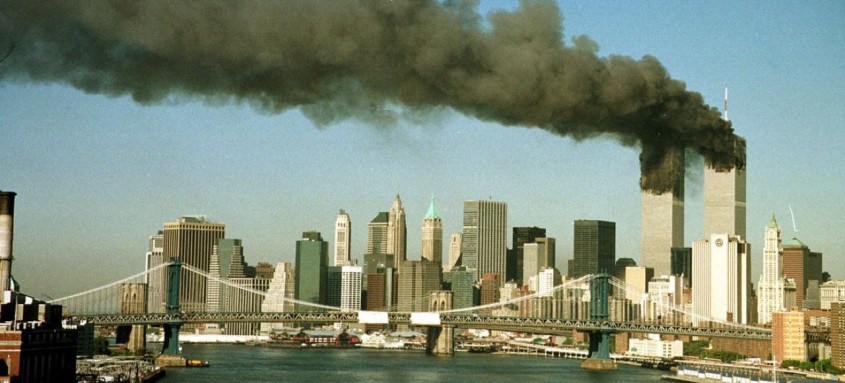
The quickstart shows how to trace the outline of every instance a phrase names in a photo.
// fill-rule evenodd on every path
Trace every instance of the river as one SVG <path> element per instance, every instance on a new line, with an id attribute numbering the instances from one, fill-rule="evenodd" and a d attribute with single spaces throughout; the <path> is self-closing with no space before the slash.
<path id="1" fill-rule="evenodd" d="M 241 383 L 264 382 L 484 382 L 587 382 L 595 383 L 654 382 L 668 372 L 621 365 L 617 371 L 592 372 L 581 369 L 577 360 L 508 355 L 457 353 L 453 356 L 429 356 L 421 351 L 396 351 L 349 349 L 286 349 L 226 344 L 183 344 L 183 353 L 186 357 L 207 360 L 211 368 L 170 368 L 162 382 L 222 382 Z"/>

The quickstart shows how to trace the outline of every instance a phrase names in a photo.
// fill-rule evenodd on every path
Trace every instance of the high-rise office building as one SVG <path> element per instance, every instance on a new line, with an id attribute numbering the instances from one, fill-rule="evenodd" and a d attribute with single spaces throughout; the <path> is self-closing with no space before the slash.
<path id="1" fill-rule="evenodd" d="M 209 274 L 220 280 L 209 279 L 207 286 L 206 308 L 210 312 L 223 312 L 229 305 L 228 294 L 229 290 L 227 286 L 224 282 L 234 278 L 245 278 L 244 270 L 245 266 L 242 243 L 240 239 L 231 239 L 221 238 L 213 248 L 211 257 Z"/>
<path id="2" fill-rule="evenodd" d="M 685 288 L 691 288 L 692 266 L 692 248 L 688 247 L 671 248 L 671 275 L 678 276 L 683 276 L 683 280 Z"/>
<path id="3" fill-rule="evenodd" d="M 422 258 L 434 262 L 442 264 L 443 242 L 443 231 L 441 218 L 439 216 L 436 209 L 433 196 L 432 196 L 428 210 L 423 221 L 422 230 Z"/>
<path id="4" fill-rule="evenodd" d="M 319 232 L 304 232 L 301 240 L 296 241 L 296 258 L 295 275 L 296 285 L 295 294 L 297 300 L 321 304 L 326 304 L 326 274 L 329 263 L 328 254 L 328 243 L 323 240 Z"/>
<path id="5" fill-rule="evenodd" d="M 401 262 L 406 260 L 407 246 L 407 232 L 405 216 L 405 212 L 399 195 L 397 194 L 388 214 L 387 241 L 387 253 L 394 255 L 394 264 L 401 265 Z"/>
<path id="6" fill-rule="evenodd" d="M 773 215 L 765 230 L 764 238 L 763 261 L 763 269 L 757 287 L 757 314 L 758 323 L 763 324 L 772 322 L 772 314 L 776 312 L 785 311 L 784 298 L 784 285 L 781 272 L 781 229 Z"/>
<path id="7" fill-rule="evenodd" d="M 793 239 L 783 244 L 782 255 L 782 272 L 785 278 L 790 278 L 794 280 L 796 285 L 796 308 L 799 309 L 803 308 L 807 289 L 811 280 L 822 281 L 822 253 L 812 252 L 807 245 L 796 238 Z M 792 309 L 790 306 L 786 309 Z"/>
<path id="8" fill-rule="evenodd" d="M 160 268 L 155 271 L 148 273 L 145 277 L 145 282 L 147 286 L 147 304 L 148 302 L 147 312 L 152 313 L 163 313 L 165 309 L 164 304 L 164 295 L 163 291 L 166 268 Z M 145 269 L 149 271 L 163 264 L 163 258 L 164 236 L 163 231 L 159 230 L 157 234 L 150 236 L 148 240 L 148 250 L 145 255 Z"/>
<path id="9" fill-rule="evenodd" d="M 456 266 L 451 270 L 443 274 L 444 284 L 448 286 L 453 295 L 453 309 L 457 309 L 471 307 L 475 305 L 475 282 L 474 273 L 461 266 Z"/>
<path id="10" fill-rule="evenodd" d="M 706 239 L 713 233 L 726 233 L 731 236 L 738 236 L 746 241 L 746 196 L 745 139 L 740 139 L 736 142 L 738 155 L 736 161 L 736 166 L 730 169 L 717 169 L 707 165 L 704 174 L 704 235 Z"/>
<path id="11" fill-rule="evenodd" d="M 235 286 L 225 285 L 227 300 L 226 306 L 220 311 L 231 312 L 260 312 L 264 297 L 263 293 L 267 292 L 271 280 L 266 278 L 254 277 L 242 277 L 238 278 L 229 278 L 229 282 Z M 232 322 L 224 324 L 226 333 L 232 335 L 254 335 L 260 330 L 260 323 L 250 322 Z"/>
<path id="12" fill-rule="evenodd" d="M 368 225 L 367 250 L 367 254 L 389 254 L 388 249 L 388 227 L 389 213 L 385 212 L 380 212 Z"/>
<path id="13" fill-rule="evenodd" d="M 294 310 L 294 304 L 290 301 L 295 298 L 295 278 L 294 265 L 289 262 L 278 262 L 275 268 L 273 277 L 270 281 L 268 286 L 267 295 L 261 305 L 261 312 L 286 312 Z M 260 329 L 262 333 L 268 333 L 275 328 L 283 328 L 283 324 L 267 323 L 261 323 Z"/>
<path id="14" fill-rule="evenodd" d="M 199 269 L 205 272 L 209 272 L 212 252 L 219 239 L 225 237 L 225 225 L 211 222 L 203 216 L 184 216 L 173 222 L 166 222 L 163 229 L 164 241 L 162 262 L 168 263 L 177 257 L 183 263 Z M 199 312 L 205 310 L 206 306 L 207 283 L 205 278 L 189 272 L 183 268 L 180 279 L 180 301 L 182 310 L 188 312 L 195 311 Z M 164 286 L 161 291 L 165 291 Z"/>
<path id="15" fill-rule="evenodd" d="M 641 266 L 629 266 L 625 268 L 625 283 L 628 287 L 625 292 L 625 298 L 634 303 L 639 302 L 648 291 L 648 282 L 652 280 L 654 276 L 654 269 L 649 267 Z"/>
<path id="16" fill-rule="evenodd" d="M 570 270 L 570 275 L 575 278 L 590 274 L 603 273 L 613 274 L 615 267 L 616 258 L 615 233 L 616 223 L 596 220 L 576 220 L 574 224 L 573 247 L 573 270 Z"/>
<path id="17" fill-rule="evenodd" d="M 806 361 L 805 330 L 804 312 L 800 311 L 787 311 L 785 312 L 776 312 L 772 313 L 772 353 L 774 359 L 778 365 L 786 360 Z"/>
<path id="18" fill-rule="evenodd" d="M 751 293 L 750 270 L 750 246 L 742 238 L 725 234 L 712 234 L 708 240 L 693 241 L 693 273 L 692 308 L 695 315 L 693 319 L 693 325 L 697 326 L 706 318 L 710 318 L 744 324 L 748 324 L 750 310 L 748 301 Z"/>
<path id="19" fill-rule="evenodd" d="M 527 243 L 523 245 L 523 272 L 521 273 L 526 280 L 537 275 L 543 270 L 547 268 L 554 268 L 555 250 L 555 242 L 554 238 L 540 237 L 542 238 L 536 238 L 534 243 Z"/>
<path id="20" fill-rule="evenodd" d="M 444 271 L 450 271 L 455 267 L 460 265 L 461 248 L 462 240 L 462 233 L 452 233 L 450 237 L 449 248 L 449 257 L 448 264 L 444 267 Z"/>
<path id="21" fill-rule="evenodd" d="M 518 286 L 522 286 L 530 276 L 524 276 L 524 245 L 528 243 L 535 243 L 537 238 L 546 237 L 546 229 L 538 227 L 514 227 L 512 230 L 512 247 L 513 260 L 512 264 L 513 270 L 507 269 L 505 277 L 506 281 L 514 280 Z"/>
<path id="22" fill-rule="evenodd" d="M 334 266 L 343 266 L 352 265 L 350 252 L 351 246 L 352 229 L 350 217 L 345 211 L 341 209 L 336 220 L 335 227 L 334 258 Z"/>
<path id="23" fill-rule="evenodd" d="M 440 264 L 426 260 L 420 261 L 405 261 L 399 266 L 398 301 L 399 311 L 408 312 L 415 312 L 426 311 L 428 306 L 428 298 L 431 293 L 440 289 L 441 279 L 441 273 Z"/>
<path id="24" fill-rule="evenodd" d="M 473 271 L 476 281 L 485 274 L 492 273 L 504 277 L 506 270 L 506 261 L 507 205 L 503 202 L 471 200 L 464 202 L 463 229 L 461 253 L 462 265 Z"/>
<path id="25" fill-rule="evenodd" d="M 361 309 L 362 277 L 362 268 L 358 266 L 333 266 L 328 268 L 327 275 L 327 295 L 326 304 L 335 307 L 339 307 L 344 311 L 357 311 Z"/>
<path id="26" fill-rule="evenodd" d="M 372 271 L 367 277 L 367 291 L 366 310 L 372 310 L 382 311 L 386 310 L 395 304 L 398 299 L 398 279 L 396 273 L 396 269 L 392 267 L 379 266 Z"/>
<path id="27" fill-rule="evenodd" d="M 662 170 L 654 172 L 657 174 L 678 174 L 673 189 L 659 193 L 649 190 L 643 190 L 641 194 L 642 199 L 641 222 L 641 265 L 653 268 L 656 275 L 669 275 L 671 271 L 671 248 L 682 247 L 684 242 L 684 153 L 682 148 L 668 149 L 661 166 Z"/>
<path id="28" fill-rule="evenodd" d="M 499 302 L 500 296 L 500 289 L 501 285 L 500 276 L 494 273 L 487 273 L 482 276 L 480 287 L 480 305 L 487 305 Z M 486 309 L 482 312 L 490 313 L 493 309 Z"/>

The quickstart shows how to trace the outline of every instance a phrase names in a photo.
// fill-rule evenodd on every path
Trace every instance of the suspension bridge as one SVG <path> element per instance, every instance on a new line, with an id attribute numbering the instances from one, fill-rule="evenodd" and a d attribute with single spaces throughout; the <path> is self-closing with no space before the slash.
<path id="1" fill-rule="evenodd" d="M 700 317 L 680 306 L 649 301 L 650 311 L 661 315 L 638 315 L 627 310 L 631 306 L 624 297 L 626 293 L 642 296 L 642 292 L 613 277 L 604 274 L 590 275 L 567 281 L 551 289 L 479 306 L 451 309 L 451 302 L 434 296 L 421 298 L 428 301 L 429 311 L 419 312 L 400 311 L 393 307 L 378 312 L 346 309 L 280 296 L 222 279 L 176 260 L 112 283 L 48 302 L 61 305 L 71 322 L 108 326 L 150 325 L 164 327 L 163 355 L 180 357 L 178 341 L 180 328 L 184 325 L 199 325 L 211 323 L 286 323 L 304 325 L 347 323 L 418 326 L 428 328 L 427 350 L 433 353 L 451 353 L 453 349 L 453 329 L 480 329 L 541 334 L 568 334 L 575 330 L 588 333 L 590 340 L 589 356 L 593 360 L 610 360 L 609 336 L 614 333 L 647 333 L 766 340 L 772 339 L 770 329 Z M 201 305 L 181 305 L 180 280 L 188 280 L 197 285 L 222 287 L 261 300 L 270 299 L 283 303 L 284 310 L 275 312 L 221 310 Z M 150 291 L 154 291 L 154 298 L 164 303 L 161 307 L 147 304 Z"/>

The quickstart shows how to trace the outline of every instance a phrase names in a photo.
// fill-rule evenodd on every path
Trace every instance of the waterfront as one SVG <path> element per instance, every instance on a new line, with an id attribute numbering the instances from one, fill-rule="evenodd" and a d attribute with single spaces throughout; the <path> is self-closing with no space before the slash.
<path id="1" fill-rule="evenodd" d="M 593 383 L 616 382 L 657 382 L 665 371 L 654 370 L 622 365 L 617 371 L 603 372 L 592 372 L 580 369 L 578 360 L 545 358 L 541 357 L 487 354 L 457 353 L 451 357 L 434 357 L 415 351 L 317 349 L 309 350 L 269 348 L 222 344 L 185 344 L 183 351 L 186 357 L 204 359 L 210 363 L 211 368 L 200 368 L 168 369 L 163 382 L 207 382 L 211 381 L 248 382 L 278 382 L 282 381 L 303 382 L 470 382 L 589 382 Z"/>

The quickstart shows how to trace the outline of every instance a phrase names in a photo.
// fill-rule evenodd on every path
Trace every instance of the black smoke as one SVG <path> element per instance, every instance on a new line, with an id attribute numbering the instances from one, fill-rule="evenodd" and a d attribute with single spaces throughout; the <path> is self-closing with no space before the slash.
<path id="1" fill-rule="evenodd" d="M 0 81 L 24 81 L 68 84 L 86 92 L 116 96 L 131 95 L 135 101 L 146 105 L 179 98 L 197 98 L 212 104 L 245 102 L 270 113 L 298 107 L 317 124 L 329 124 L 342 119 L 355 118 L 377 123 L 391 116 L 384 105 L 401 105 L 404 109 L 421 112 L 446 107 L 480 119 L 508 125 L 534 126 L 579 140 L 600 136 L 611 136 L 626 146 L 641 145 L 642 189 L 660 192 L 672 189 L 677 174 L 666 174 L 666 162 L 678 148 L 692 148 L 714 167 L 730 168 L 736 165 L 738 142 L 729 123 L 680 81 L 672 79 L 656 58 L 598 57 L 596 43 L 581 35 L 564 44 L 561 11 L 551 2 L 523 2 L 517 10 L 493 12 L 483 20 L 472 1 L 366 1 L 212 1 L 5 0 L 0 3 L 0 41 L 14 41 L 17 49 L 0 67 Z"/>

